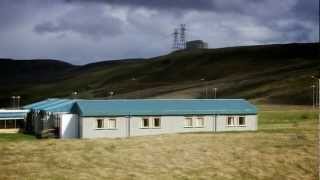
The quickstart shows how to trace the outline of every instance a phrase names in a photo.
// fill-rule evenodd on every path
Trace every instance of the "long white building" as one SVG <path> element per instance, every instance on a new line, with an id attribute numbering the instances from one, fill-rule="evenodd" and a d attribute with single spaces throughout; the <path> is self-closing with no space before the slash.
<path id="1" fill-rule="evenodd" d="M 23 107 L 30 111 L 26 119 L 26 127 L 32 127 L 31 131 L 40 136 L 46 133 L 54 134 L 58 137 L 63 138 L 108 138 L 150 135 L 173 133 L 196 132 L 213 132 L 236 131 L 252 131 L 257 130 L 257 111 L 255 107 L 247 101 L 242 99 L 156 99 L 134 100 L 87 100 L 51 99 L 46 100 Z"/>

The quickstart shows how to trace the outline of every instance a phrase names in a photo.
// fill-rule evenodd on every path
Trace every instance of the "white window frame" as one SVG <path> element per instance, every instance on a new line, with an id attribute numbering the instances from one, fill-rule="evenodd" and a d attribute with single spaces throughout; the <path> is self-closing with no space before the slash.
<path id="1" fill-rule="evenodd" d="M 200 128 L 204 128 L 205 121 L 205 117 L 201 116 L 197 117 L 196 116 L 195 126 L 193 127 Z M 200 123 L 201 122 L 203 123 Z"/>
<path id="2" fill-rule="evenodd" d="M 96 129 L 103 129 L 104 127 L 104 119 L 98 118 L 100 119 L 96 119 Z M 101 127 L 99 127 L 99 121 L 101 121 Z"/>
<path id="3" fill-rule="evenodd" d="M 185 117 L 184 120 L 184 128 L 192 128 L 193 126 L 193 118 L 191 117 Z M 187 123 L 188 120 L 192 121 L 190 122 L 192 123 Z M 189 125 L 187 124 L 191 124 L 191 126 Z"/>
<path id="4" fill-rule="evenodd" d="M 234 127 L 235 125 L 235 117 L 233 116 L 227 116 L 226 121 L 226 126 L 230 127 Z M 229 124 L 229 118 L 231 118 L 231 124 Z"/>
<path id="5" fill-rule="evenodd" d="M 96 120 L 96 130 L 116 130 L 117 128 L 117 119 L 115 118 L 99 118 L 97 119 Z M 98 126 L 98 121 L 101 120 L 102 122 L 102 126 L 100 129 Z M 111 122 L 109 121 L 114 121 L 115 123 L 115 127 L 112 127 L 110 126 Z"/>
<path id="6" fill-rule="evenodd" d="M 150 118 L 148 117 L 143 117 L 141 120 L 141 128 L 144 129 L 148 129 L 151 127 L 150 124 L 151 126 L 150 122 Z M 144 121 L 147 120 L 148 124 L 148 126 L 144 126 Z"/>
<path id="7" fill-rule="evenodd" d="M 106 126 L 105 129 L 117 129 L 117 122 L 116 118 L 111 118 L 104 120 L 108 123 L 104 123 L 108 126 Z M 114 121 L 114 127 L 111 127 L 111 121 Z"/>

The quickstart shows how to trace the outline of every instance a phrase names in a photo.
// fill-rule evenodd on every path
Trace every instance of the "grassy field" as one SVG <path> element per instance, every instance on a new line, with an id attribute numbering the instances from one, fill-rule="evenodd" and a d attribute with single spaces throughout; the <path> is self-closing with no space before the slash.
<path id="1" fill-rule="evenodd" d="M 259 123 L 259 132 L 205 133 L 179 134 L 118 139 L 76 140 L 37 140 L 29 136 L 21 135 L 0 135 L 0 179 L 135 179 L 246 179 L 267 179 L 282 180 L 286 179 L 307 180 L 317 179 L 316 133 L 317 115 L 307 107 L 260 106 Z"/>

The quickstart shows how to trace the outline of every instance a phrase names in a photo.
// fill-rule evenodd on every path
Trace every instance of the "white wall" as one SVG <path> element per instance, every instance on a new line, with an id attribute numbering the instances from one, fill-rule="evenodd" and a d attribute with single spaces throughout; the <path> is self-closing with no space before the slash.
<path id="1" fill-rule="evenodd" d="M 128 118 L 126 117 L 119 117 L 113 118 L 111 119 L 116 119 L 116 129 L 97 129 L 97 119 L 108 119 L 108 117 L 84 117 L 80 119 L 81 123 L 81 127 L 82 126 L 81 130 L 82 132 L 80 133 L 82 138 L 99 138 L 108 137 L 112 138 L 121 137 L 127 137 L 128 135 L 128 130 L 127 126 Z"/>
<path id="2" fill-rule="evenodd" d="M 234 117 L 233 115 L 235 121 L 235 125 L 233 126 L 228 126 L 227 124 L 227 120 L 226 120 L 228 116 L 217 116 L 216 127 L 216 131 L 218 132 L 235 131 L 252 131 L 257 130 L 257 116 L 255 115 L 246 115 L 245 118 L 245 122 L 246 122 L 245 126 L 240 126 L 238 123 L 238 118 L 241 116 L 236 115 Z"/>
<path id="3" fill-rule="evenodd" d="M 136 136 L 151 135 L 171 133 L 196 132 L 209 132 L 238 131 L 244 131 L 257 130 L 257 115 L 246 115 L 246 125 L 241 127 L 236 125 L 231 127 L 232 126 L 227 126 L 227 116 L 221 116 L 209 115 L 204 117 L 204 127 L 200 128 L 188 128 L 184 127 L 185 120 L 185 116 L 161 116 L 161 128 L 142 128 L 142 117 L 110 117 L 85 117 L 81 118 L 81 131 L 80 133 L 82 138 L 94 138 L 111 137 L 109 138 L 120 137 Z M 97 129 L 97 119 L 107 119 L 109 118 L 116 119 L 116 123 L 117 125 L 116 129 Z M 234 116 L 236 121 L 239 116 Z M 152 119 L 153 115 L 148 118 Z M 198 116 L 192 116 L 195 118 Z M 130 130 L 127 128 L 130 127 Z"/>
<path id="4" fill-rule="evenodd" d="M 158 134 L 173 133 L 194 132 L 202 132 L 211 131 L 214 129 L 213 124 L 213 117 L 211 116 L 204 116 L 204 127 L 185 128 L 184 125 L 185 120 L 185 116 L 162 116 L 161 118 L 160 116 L 161 122 L 161 128 L 154 128 L 156 129 L 150 128 L 142 128 L 141 122 L 142 117 L 132 117 L 131 120 L 131 136 L 152 135 Z M 154 118 L 151 115 L 150 119 Z M 194 116 L 195 120 L 196 116 Z"/>
<path id="5" fill-rule="evenodd" d="M 60 128 L 60 138 L 79 138 L 79 120 L 78 115 L 72 114 L 63 114 L 61 115 Z"/>

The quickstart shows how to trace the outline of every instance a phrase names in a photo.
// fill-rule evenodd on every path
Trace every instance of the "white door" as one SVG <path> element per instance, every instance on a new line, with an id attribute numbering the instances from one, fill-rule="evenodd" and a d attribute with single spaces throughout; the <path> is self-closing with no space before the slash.
<path id="1" fill-rule="evenodd" d="M 60 138 L 79 138 L 79 128 L 78 119 L 79 119 L 77 115 L 73 114 L 63 114 L 60 123 Z"/>

